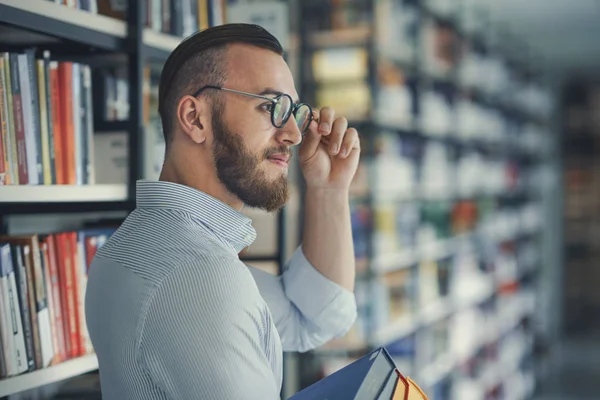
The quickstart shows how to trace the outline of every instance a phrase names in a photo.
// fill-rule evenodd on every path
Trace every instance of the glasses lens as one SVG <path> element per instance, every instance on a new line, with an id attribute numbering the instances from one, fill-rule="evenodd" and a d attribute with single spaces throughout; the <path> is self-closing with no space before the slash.
<path id="1" fill-rule="evenodd" d="M 287 95 L 281 95 L 277 100 L 274 105 L 273 112 L 273 121 L 277 127 L 282 127 L 289 117 L 291 110 L 292 106 L 292 102 L 291 98 Z"/>
<path id="2" fill-rule="evenodd" d="M 302 104 L 297 110 L 295 116 L 296 123 L 301 133 L 304 134 L 308 128 L 311 121 L 311 116 L 312 114 L 311 109 L 307 104 Z"/>

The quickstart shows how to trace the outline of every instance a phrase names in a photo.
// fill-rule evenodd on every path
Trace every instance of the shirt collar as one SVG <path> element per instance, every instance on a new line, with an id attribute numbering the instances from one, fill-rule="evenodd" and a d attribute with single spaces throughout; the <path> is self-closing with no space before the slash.
<path id="1" fill-rule="evenodd" d="M 137 180 L 136 185 L 136 204 L 138 208 L 149 208 L 172 209 L 189 213 L 220 237 L 229 243 L 238 253 L 253 243 L 256 238 L 256 233 L 250 218 L 221 201 L 203 192 L 185 185 L 163 181 Z"/>

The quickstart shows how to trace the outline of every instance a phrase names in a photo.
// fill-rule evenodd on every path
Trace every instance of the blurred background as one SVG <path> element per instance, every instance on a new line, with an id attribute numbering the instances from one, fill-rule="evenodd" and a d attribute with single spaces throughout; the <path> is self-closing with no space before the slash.
<path id="1" fill-rule="evenodd" d="M 282 42 L 302 101 L 317 107 L 331 106 L 359 130 L 363 142 L 361 163 L 352 186 L 352 221 L 357 271 L 356 293 L 360 316 L 348 335 L 307 353 L 285 356 L 283 399 L 381 346 L 386 346 L 403 374 L 411 376 L 433 400 L 505 399 L 572 400 L 600 398 L 600 274 L 597 258 L 600 248 L 600 165 L 596 159 L 600 146 L 600 3 L 595 0 L 252 0 L 63 0 L 0 0 L 0 51 L 13 55 L 34 49 L 34 58 L 42 60 L 41 71 L 52 69 L 50 60 L 79 66 L 90 73 L 82 76 L 82 108 L 89 119 L 75 130 L 84 140 L 83 154 L 74 167 L 89 172 L 83 178 L 65 182 L 29 176 L 19 182 L 6 157 L 5 186 L 0 186 L 0 230 L 9 235 L 55 233 L 118 224 L 134 204 L 133 181 L 158 176 L 164 150 L 156 106 L 161 65 L 180 40 L 197 30 L 226 22 L 252 22 L 264 26 Z M 0 380 L 0 399 L 101 399 L 93 348 L 77 357 Z M 297 167 L 292 172 L 293 196 L 285 210 L 272 215 L 246 209 L 260 236 L 244 257 L 248 263 L 276 274 L 301 240 L 303 186 Z M 85 288 L 85 263 L 80 281 Z"/>

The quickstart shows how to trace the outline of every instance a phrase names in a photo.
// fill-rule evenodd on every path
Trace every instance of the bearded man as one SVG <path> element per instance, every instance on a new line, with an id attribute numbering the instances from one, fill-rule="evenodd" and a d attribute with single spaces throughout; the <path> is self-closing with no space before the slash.
<path id="1" fill-rule="evenodd" d="M 193 34 L 179 45 L 164 64 L 159 89 L 159 106 L 166 146 L 165 162 L 158 181 L 136 181 L 136 208 L 108 241 L 99 249 L 90 268 L 85 303 L 86 322 L 98 360 L 103 399 L 251 399 L 272 400 L 281 398 L 283 351 L 305 352 L 346 334 L 357 318 L 354 293 L 355 266 L 349 207 L 349 186 L 359 164 L 360 145 L 357 131 L 328 107 L 316 110 L 300 102 L 279 41 L 260 26 L 246 24 L 226 24 Z M 242 263 L 238 254 L 257 238 L 250 219 L 240 212 L 244 206 L 273 211 L 281 209 L 288 199 L 288 169 L 295 149 L 306 185 L 303 241 L 286 264 L 282 275 L 275 276 Z"/>

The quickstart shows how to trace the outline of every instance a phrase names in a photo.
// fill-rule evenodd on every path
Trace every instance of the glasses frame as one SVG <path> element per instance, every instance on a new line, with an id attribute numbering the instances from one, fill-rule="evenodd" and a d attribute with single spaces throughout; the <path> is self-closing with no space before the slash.
<path id="1" fill-rule="evenodd" d="M 241 91 L 222 87 L 213 85 L 206 85 L 196 91 L 193 95 L 193 97 L 198 97 L 205 89 L 211 89 L 220 90 L 265 100 L 272 102 L 274 105 L 284 96 L 288 98 L 291 105 L 290 111 L 284 117 L 281 124 L 277 125 L 275 122 L 275 106 L 272 107 L 270 113 L 272 125 L 277 128 L 281 128 L 286 125 L 292 113 L 296 118 L 296 114 L 299 108 L 306 105 L 310 110 L 309 115 L 309 120 L 304 130 L 300 132 L 302 137 L 305 135 L 314 117 L 312 107 L 306 103 L 294 103 L 290 95 L 283 93 L 278 95 L 274 98 Z"/>

